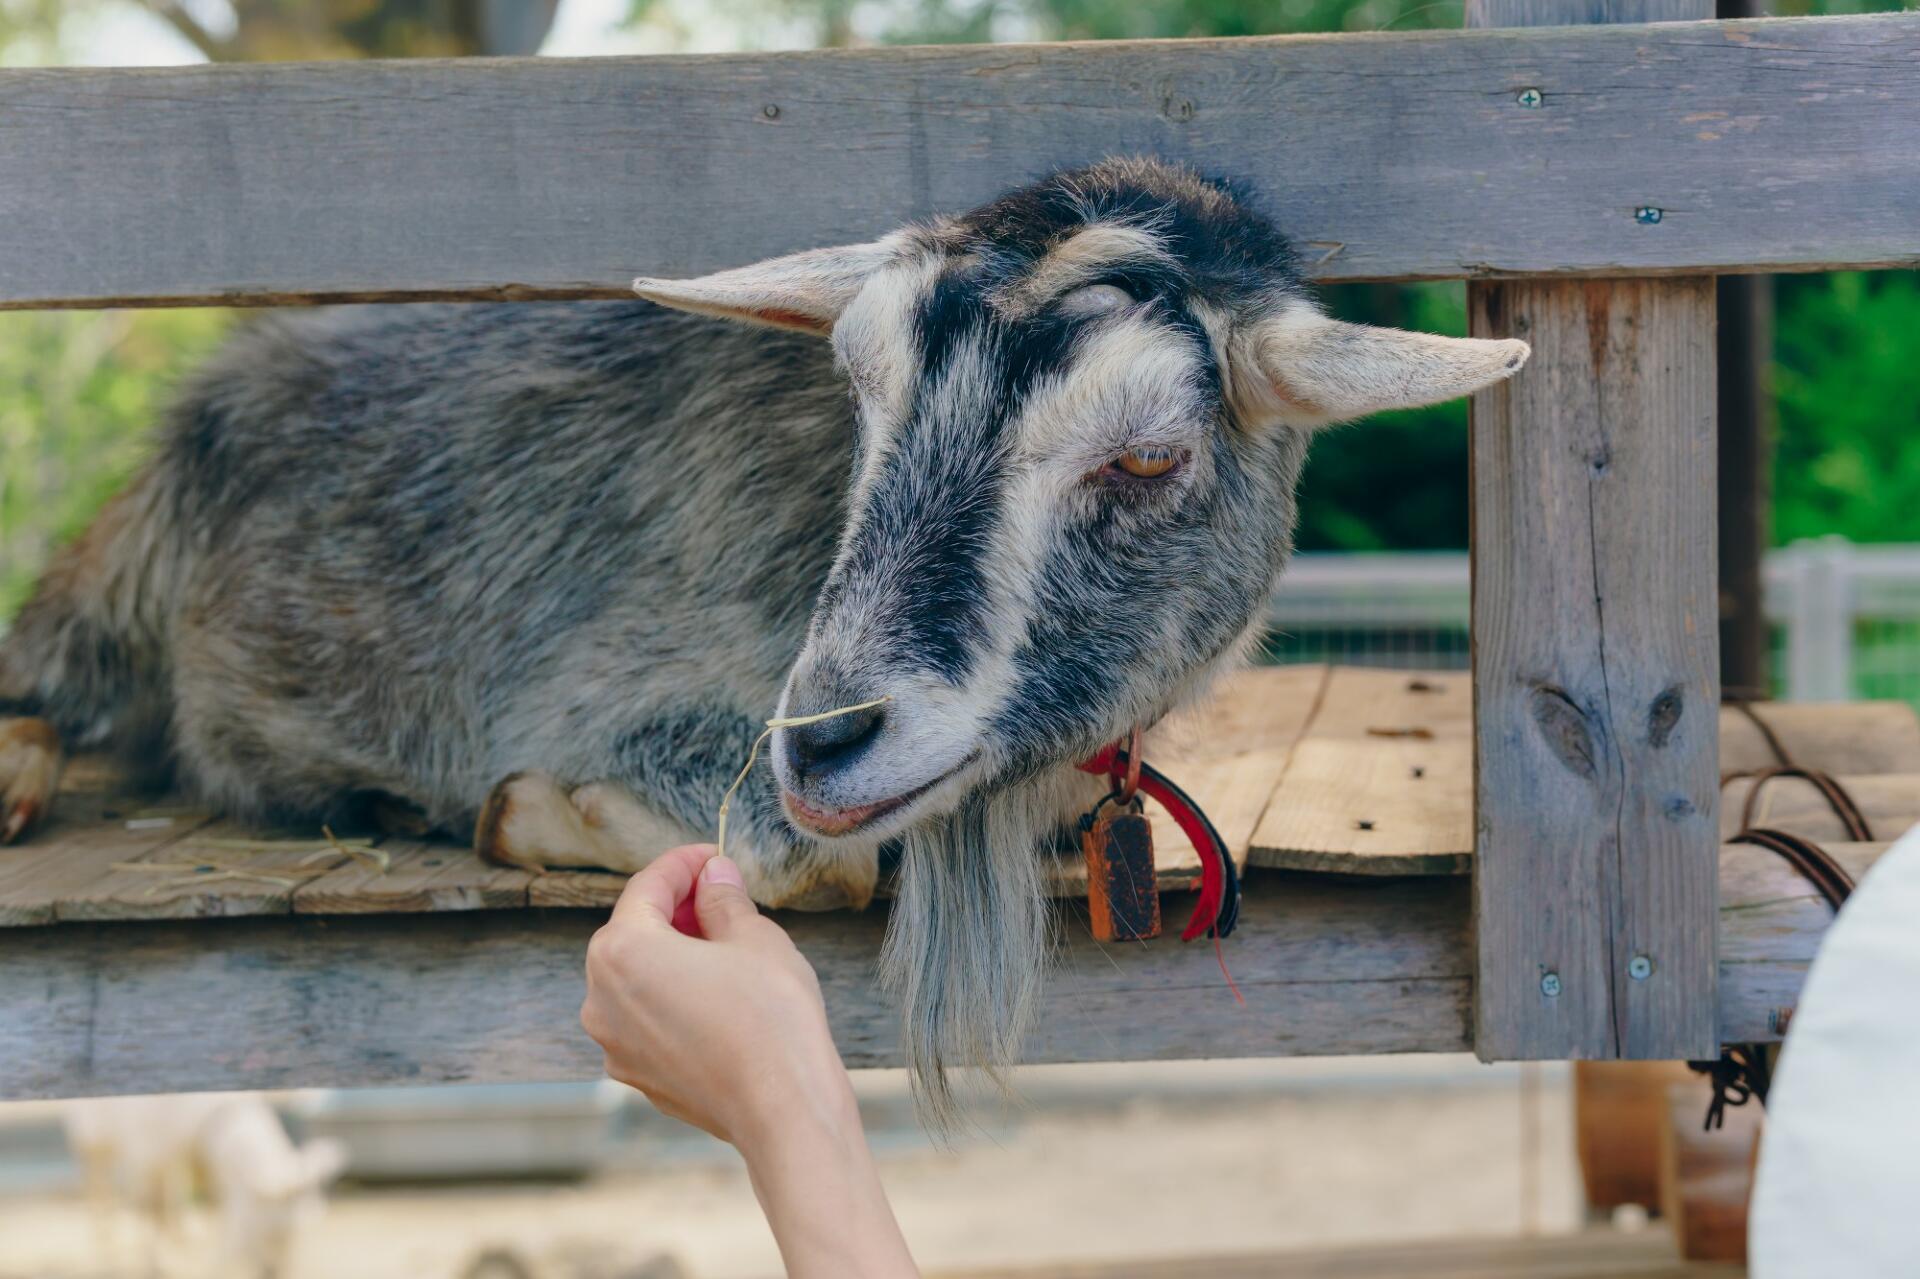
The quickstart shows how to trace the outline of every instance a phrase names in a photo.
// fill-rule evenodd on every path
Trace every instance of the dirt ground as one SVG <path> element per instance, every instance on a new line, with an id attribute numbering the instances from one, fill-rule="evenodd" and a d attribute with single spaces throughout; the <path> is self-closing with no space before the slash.
<path id="1" fill-rule="evenodd" d="M 911 1125 L 900 1075 L 878 1071 L 857 1078 L 886 1183 L 917 1257 L 929 1272 L 1120 1258 L 1172 1258 L 1395 1241 L 1568 1231 L 1582 1221 L 1578 1177 L 1572 1151 L 1569 1080 L 1565 1067 L 1483 1066 L 1466 1059 L 1432 1057 L 1029 1068 L 1018 1077 L 1025 1107 L 990 1119 L 983 1132 L 945 1151 L 932 1148 Z M 529 1279 L 743 1279 L 780 1274 L 779 1261 L 738 1159 L 720 1145 L 654 1118 L 619 1150 L 606 1171 L 582 1181 L 389 1185 L 343 1184 L 324 1218 L 303 1232 L 287 1279 L 458 1279 L 490 1248 L 524 1259 Z M 138 1271 L 130 1249 L 114 1264 L 102 1257 L 81 1198 L 70 1188 L 29 1183 L 0 1194 L 0 1279 L 72 1279 Z M 190 1257 L 172 1269 L 195 1274 Z M 483 1273 L 510 1279 L 513 1267 Z"/>

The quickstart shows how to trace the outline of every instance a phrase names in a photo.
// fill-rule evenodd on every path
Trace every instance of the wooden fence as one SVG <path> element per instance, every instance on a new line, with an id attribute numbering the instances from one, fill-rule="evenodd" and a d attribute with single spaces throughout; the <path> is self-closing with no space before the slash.
<path id="1" fill-rule="evenodd" d="M 1246 182 L 1324 280 L 1471 277 L 1474 331 L 1527 337 L 1537 352 L 1524 375 L 1476 398 L 1473 438 L 1477 851 L 1471 948 L 1438 896 L 1416 912 L 1318 887 L 1319 915 L 1279 903 L 1266 927 L 1296 926 L 1323 971 L 1310 1024 L 1167 1025 L 1121 1053 L 1114 1032 L 1139 1002 L 1050 1010 L 1048 1057 L 1461 1047 L 1470 1038 L 1482 1057 L 1711 1056 L 1725 1033 L 1759 1033 L 1769 1001 L 1789 1000 L 1802 954 L 1730 1005 L 1719 987 L 1713 273 L 1920 264 L 1920 16 L 1530 28 L 1529 20 L 1704 17 L 1707 0 L 1469 0 L 1470 31 L 708 57 L 0 72 L 0 307 L 616 297 L 635 274 L 682 274 L 879 232 L 907 218 L 968 206 L 1048 168 L 1117 153 L 1151 153 Z M 474 953 L 457 923 L 335 929 L 346 967 L 372 975 L 449 945 L 504 986 L 475 1016 L 493 1020 L 547 997 L 578 955 L 578 921 L 546 927 L 537 916 L 485 924 L 493 950 Z M 18 1010 L 56 1039 L 74 1000 L 132 1000 L 144 955 L 190 944 L 159 926 L 153 932 L 61 933 L 38 943 L 48 996 Z M 326 937 L 236 924 L 260 981 L 325 963 Z M 330 1052 L 297 1011 L 248 1024 Z M 1300 983 L 1284 935 L 1260 952 L 1274 984 Z M 418 986 L 377 1018 L 435 1000 L 444 1019 L 453 986 Z M 821 952 L 868 955 L 863 923 Z M 354 1021 L 313 986 L 333 1034 Z M 872 1050 L 878 1022 L 841 1025 Z M 420 1068 L 362 1063 L 351 1079 Z"/>

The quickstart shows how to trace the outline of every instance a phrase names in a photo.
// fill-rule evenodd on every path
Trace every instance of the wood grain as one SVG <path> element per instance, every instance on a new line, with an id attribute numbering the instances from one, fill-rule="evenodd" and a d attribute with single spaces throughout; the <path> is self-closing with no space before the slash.
<path id="1" fill-rule="evenodd" d="M 535 877 L 528 872 L 483 862 L 468 848 L 447 842 L 387 840 L 380 847 L 390 860 L 384 869 L 361 860 L 345 860 L 334 869 L 299 886 L 292 894 L 291 911 L 301 914 L 349 914 L 456 911 L 515 908 L 529 905 L 529 885 Z"/>
<path id="2" fill-rule="evenodd" d="M 1751 713 L 1769 727 L 1793 762 L 1839 775 L 1920 773 L 1920 715 L 1906 702 L 1879 701 L 1836 704 L 1771 702 L 1750 706 Z M 1730 773 L 1772 766 L 1781 762 L 1746 712 L 1727 707 L 1721 716 L 1721 767 Z"/>
<path id="3" fill-rule="evenodd" d="M 1153 154 L 1249 183 L 1259 207 L 1300 242 L 1308 271 L 1324 280 L 1905 266 L 1920 261 L 1920 212 L 1912 197 L 1910 139 L 1920 131 L 1920 14 L 1628 30 L 1448 31 L 1214 40 L 829 51 L 810 54 L 0 71 L 0 307 L 624 296 L 633 275 L 686 275 L 815 245 L 869 238 L 914 217 L 968 208 L 1044 170 L 1116 154 Z M 1664 210 L 1655 226 L 1635 220 L 1641 206 Z"/>
<path id="4" fill-rule="evenodd" d="M 512 911 L 456 915 L 202 920 L 188 923 L 80 924 L 6 931 L 0 945 L 0 1096 L 19 1097 L 268 1085 L 590 1078 L 600 1074 L 600 1054 L 577 1028 L 584 949 L 599 913 Z M 1211 947 L 1164 937 L 1152 943 L 1097 948 L 1075 920 L 1046 994 L 1030 1057 L 1045 1061 L 1464 1049 L 1470 999 L 1465 962 L 1465 885 L 1436 894 L 1396 885 L 1360 895 L 1327 885 L 1253 888 L 1243 926 L 1226 951 L 1248 1006 L 1237 1005 L 1222 981 Z M 885 911 L 781 918 L 821 974 L 837 1039 L 852 1066 L 897 1065 L 895 1013 L 872 982 Z M 1181 918 L 1191 905 L 1182 896 L 1166 903 Z M 1178 1011 L 1141 1019 L 1146 1007 Z"/>
<path id="5" fill-rule="evenodd" d="M 1414 672 L 1335 667 L 1316 716 L 1295 750 L 1254 837 L 1253 863 L 1265 867 L 1379 875 L 1468 873 L 1473 858 L 1470 679 L 1463 673 Z"/>
<path id="6" fill-rule="evenodd" d="M 84 882 L 73 884 L 57 895 L 56 917 L 63 921 L 144 920 L 288 914 L 296 888 L 352 860 L 346 853 L 330 850 L 317 828 L 265 830 L 223 820 L 199 823 L 160 847 L 123 860 Z"/>
<path id="7" fill-rule="evenodd" d="M 1536 346 L 1531 366 L 1510 384 L 1475 397 L 1473 426 L 1478 879 L 1481 1053 L 1489 1057 L 1699 1057 L 1711 1047 L 1713 878 L 1718 768 L 1713 482 L 1714 442 L 1711 280 L 1640 281 L 1593 284 L 1527 282 L 1475 288 L 1472 303 L 1476 332 L 1526 335 Z M 1652 977 L 1632 981 L 1627 968 L 1634 956 L 1649 957 Z"/>
<path id="8" fill-rule="evenodd" d="M 1521 375 L 1474 397 L 1472 409 L 1477 991 L 1476 1052 L 1484 1059 L 1595 1057 L 1701 1058 L 1717 1051 L 1714 937 L 1718 719 L 1713 284 L 1708 278 L 1480 284 L 1470 289 L 1470 329 L 1478 335 L 1527 338 L 1535 354 Z M 1643 6 L 1475 3 L 1468 24 L 1644 17 Z M 1666 18 L 1710 15 L 1710 0 L 1671 0 L 1656 11 Z"/>
<path id="9" fill-rule="evenodd" d="M 510 910 L 449 915 L 264 918 L 62 925 L 0 930 L 0 1099 L 202 1089 L 592 1078 L 601 1058 L 576 1025 L 585 944 L 602 915 L 583 911 Z M 1096 947 L 1086 933 L 1083 907 L 1066 905 L 1060 963 L 1047 982 L 1030 1060 L 1067 1061 L 1464 1050 L 1470 1043 L 1472 968 L 1468 884 L 1449 878 L 1391 880 L 1263 874 L 1249 880 L 1242 925 L 1224 951 L 1248 1004 L 1242 1009 L 1224 988 L 1211 949 L 1164 937 L 1148 944 Z M 1776 1041 L 1780 1011 L 1792 1006 L 1832 911 L 1777 856 L 1737 845 L 1722 851 L 1728 903 L 1722 914 L 1721 1024 L 1728 1041 Z M 895 1012 L 873 984 L 884 909 L 856 914 L 779 916 L 820 973 L 838 1043 L 851 1066 L 897 1065 Z M 1884 845 L 1837 845 L 1834 852 L 1856 872 L 1867 872 Z M 1192 899 L 1180 894 L 1162 903 L 1171 918 L 1184 918 Z"/>
<path id="10" fill-rule="evenodd" d="M 123 779 L 93 759 L 81 759 L 68 769 L 46 824 L 21 845 L 0 850 L 0 928 L 40 925 L 68 917 L 61 904 L 114 873 L 113 864 L 158 854 L 210 821 L 211 817 L 182 806 L 122 793 Z"/>
<path id="11" fill-rule="evenodd" d="M 1223 679 L 1216 695 L 1155 731 L 1148 743 L 1148 758 L 1202 806 L 1241 867 L 1247 867 L 1256 827 L 1267 811 L 1294 749 L 1318 710 L 1333 671 L 1329 666 L 1313 664 L 1252 669 Z M 1200 873 L 1198 856 L 1176 823 L 1159 805 L 1148 805 L 1156 848 L 1156 866 L 1163 889 L 1197 887 Z M 1080 890 L 1084 876 L 1065 885 L 1066 892 Z"/>

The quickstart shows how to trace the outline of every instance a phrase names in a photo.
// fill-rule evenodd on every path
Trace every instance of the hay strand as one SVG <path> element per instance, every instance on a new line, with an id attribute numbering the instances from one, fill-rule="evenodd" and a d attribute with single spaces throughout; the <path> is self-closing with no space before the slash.
<path id="1" fill-rule="evenodd" d="M 800 727 L 822 722 L 842 716 L 876 708 L 892 700 L 891 695 L 884 695 L 878 699 L 805 716 L 777 717 L 765 721 L 765 729 L 755 740 L 744 765 L 724 795 L 718 811 L 716 848 L 718 855 L 726 855 L 726 832 L 730 806 L 736 792 L 746 779 L 755 763 L 762 745 L 777 729 Z"/>

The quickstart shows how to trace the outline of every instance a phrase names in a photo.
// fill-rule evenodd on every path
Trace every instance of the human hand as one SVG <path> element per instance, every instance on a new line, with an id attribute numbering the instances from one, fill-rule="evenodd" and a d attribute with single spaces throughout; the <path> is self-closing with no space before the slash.
<path id="1" fill-rule="evenodd" d="M 816 975 L 781 928 L 758 912 L 744 889 L 738 867 L 706 845 L 675 848 L 629 881 L 610 919 L 589 944 L 583 1026 L 604 1050 L 607 1074 L 642 1091 L 659 1109 L 733 1143 L 744 1154 L 753 1184 L 793 1279 L 905 1279 L 918 1274 L 887 1201 L 864 1136 L 852 1088 L 832 1040 Z"/>
<path id="2" fill-rule="evenodd" d="M 629 881 L 608 923 L 592 938 L 587 957 L 588 992 L 580 1015 L 586 1032 L 604 1049 L 607 1075 L 638 1089 L 663 1111 L 745 1149 L 780 1127 L 806 1121 L 858 1128 L 850 1084 L 831 1039 L 817 977 L 781 927 L 761 915 L 745 891 L 738 867 L 706 844 L 672 849 Z"/>

